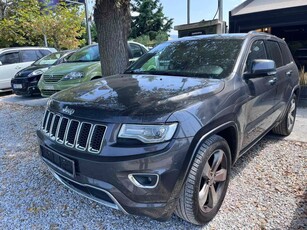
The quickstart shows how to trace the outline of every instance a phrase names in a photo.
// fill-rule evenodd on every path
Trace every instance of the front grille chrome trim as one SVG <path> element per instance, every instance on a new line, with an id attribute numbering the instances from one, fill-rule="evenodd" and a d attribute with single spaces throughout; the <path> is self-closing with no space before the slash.
<path id="1" fill-rule="evenodd" d="M 77 136 L 78 136 L 76 143 L 76 148 L 81 151 L 86 151 L 87 147 L 88 149 L 90 137 L 93 129 L 94 125 L 91 124 L 86 122 L 82 122 L 80 126 L 79 132 Z M 87 125 L 86 124 L 90 125 L 90 128 L 89 133 L 88 133 L 85 147 L 82 147 L 80 144 L 79 146 L 80 133 L 83 127 L 83 125 Z"/>
<path id="2" fill-rule="evenodd" d="M 81 122 L 75 119 L 71 119 L 60 114 L 54 113 L 46 109 L 42 123 L 42 132 L 52 140 L 56 141 L 57 143 L 65 145 L 67 147 L 76 149 L 83 152 L 87 152 L 95 154 L 99 154 L 102 148 L 106 133 L 107 129 L 107 126 L 99 124 L 95 124 L 87 122 Z M 76 129 L 74 132 L 71 128 Z M 56 125 L 56 127 L 53 126 Z"/>

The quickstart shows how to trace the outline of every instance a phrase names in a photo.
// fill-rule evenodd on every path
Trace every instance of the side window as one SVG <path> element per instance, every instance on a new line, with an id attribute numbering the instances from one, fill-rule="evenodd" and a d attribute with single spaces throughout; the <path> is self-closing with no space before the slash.
<path id="1" fill-rule="evenodd" d="M 40 58 L 37 55 L 35 50 L 23 50 L 25 51 L 21 51 L 21 61 L 24 62 L 28 62 L 35 61 Z"/>
<path id="2" fill-rule="evenodd" d="M 253 61 L 257 59 L 267 59 L 267 56 L 265 48 L 264 41 L 262 40 L 258 40 L 253 43 L 249 52 L 249 54 L 246 63 L 245 72 L 251 72 L 252 64 Z"/>
<path id="3" fill-rule="evenodd" d="M 144 53 L 143 49 L 138 45 L 136 44 L 130 44 L 130 46 L 132 54 L 132 58 L 137 58 L 143 55 Z"/>
<path id="4" fill-rule="evenodd" d="M 36 57 L 37 55 L 38 59 L 42 58 L 44 55 L 38 50 L 34 51 L 36 52 Z"/>
<path id="5" fill-rule="evenodd" d="M 293 60 L 292 55 L 289 49 L 286 44 L 282 43 L 279 43 L 281 48 L 283 59 L 285 65 L 291 63 Z"/>
<path id="6" fill-rule="evenodd" d="M 41 56 L 45 56 L 51 53 L 50 51 L 46 50 L 39 50 L 39 52 L 43 55 Z"/>
<path id="7" fill-rule="evenodd" d="M 282 66 L 283 64 L 283 62 L 281 52 L 279 47 L 278 42 L 272 41 L 266 41 L 266 45 L 268 54 L 268 58 L 275 61 L 276 66 L 277 68 Z"/>
<path id="8" fill-rule="evenodd" d="M 0 60 L 2 63 L 2 65 L 4 65 L 18 63 L 20 62 L 19 58 L 19 54 L 18 52 L 15 52 L 11 53 L 7 53 L 0 56 Z"/>

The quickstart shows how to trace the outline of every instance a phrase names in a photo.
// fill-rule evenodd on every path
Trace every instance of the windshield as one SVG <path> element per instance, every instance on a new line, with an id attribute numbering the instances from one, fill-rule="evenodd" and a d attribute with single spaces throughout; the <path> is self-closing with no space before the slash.
<path id="1" fill-rule="evenodd" d="M 79 50 L 72 55 L 71 56 L 68 60 L 68 62 L 86 62 L 99 61 L 100 59 L 99 51 L 98 46 L 99 45 L 93 45 L 95 46 L 91 46 L 85 47 Z"/>
<path id="2" fill-rule="evenodd" d="M 52 53 L 40 59 L 33 63 L 33 65 L 40 66 L 48 65 L 52 65 L 60 58 L 66 53 L 64 52 L 58 52 L 56 53 Z"/>
<path id="3" fill-rule="evenodd" d="M 168 42 L 161 44 L 144 55 L 125 72 L 128 73 L 136 73 L 160 75 L 189 76 L 193 77 L 212 78 L 226 78 L 232 71 L 244 40 L 236 39 L 196 39 L 194 40 L 184 40 L 173 42 Z"/>

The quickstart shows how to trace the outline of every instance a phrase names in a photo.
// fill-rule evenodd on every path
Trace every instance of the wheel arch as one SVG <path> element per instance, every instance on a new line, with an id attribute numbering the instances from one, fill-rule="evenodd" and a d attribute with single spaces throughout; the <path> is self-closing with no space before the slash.
<path id="1" fill-rule="evenodd" d="M 193 140 L 190 149 L 191 153 L 192 151 L 191 160 L 189 165 L 189 169 L 195 157 L 197 151 L 202 142 L 207 138 L 208 138 L 213 135 L 218 135 L 224 138 L 228 144 L 231 152 L 231 163 L 234 164 L 236 160 L 238 155 L 239 137 L 237 124 L 233 121 L 229 121 L 214 128 L 209 130 L 205 127 L 198 131 Z"/>

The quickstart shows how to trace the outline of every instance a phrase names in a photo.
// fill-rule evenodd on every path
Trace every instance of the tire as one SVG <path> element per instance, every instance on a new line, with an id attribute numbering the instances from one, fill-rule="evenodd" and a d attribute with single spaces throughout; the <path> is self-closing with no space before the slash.
<path id="1" fill-rule="evenodd" d="M 279 135 L 286 136 L 290 135 L 293 129 L 295 121 L 297 105 L 296 95 L 293 95 L 291 98 L 289 106 L 288 106 L 286 114 L 280 124 L 272 129 L 272 132 Z"/>
<path id="2" fill-rule="evenodd" d="M 205 224 L 214 218 L 218 211 L 225 197 L 229 181 L 231 162 L 231 156 L 229 147 L 225 139 L 219 136 L 214 135 L 204 141 L 198 149 L 196 155 L 185 184 L 182 189 L 175 212 L 175 214 L 184 220 L 197 225 L 201 225 Z M 212 174 L 216 174 L 215 178 Z"/>
<path id="3" fill-rule="evenodd" d="M 103 77 L 97 76 L 95 77 L 93 77 L 90 81 L 96 80 L 101 78 Z"/>

